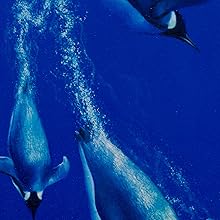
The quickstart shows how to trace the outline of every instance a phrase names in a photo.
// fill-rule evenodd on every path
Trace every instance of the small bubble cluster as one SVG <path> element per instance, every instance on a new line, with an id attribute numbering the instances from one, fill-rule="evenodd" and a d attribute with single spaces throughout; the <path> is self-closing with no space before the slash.
<path id="1" fill-rule="evenodd" d="M 13 6 L 14 18 L 15 21 L 12 30 L 13 34 L 16 36 L 15 51 L 16 51 L 19 75 L 17 98 L 22 91 L 28 82 L 29 84 L 29 92 L 32 93 L 34 87 L 33 82 L 34 77 L 33 72 L 30 67 L 30 41 L 28 36 L 31 26 L 38 28 L 40 32 L 44 29 L 45 23 L 46 18 L 50 12 L 50 9 L 52 4 L 50 0 L 45 0 L 42 7 L 41 11 L 35 12 L 35 8 L 37 3 L 30 3 L 24 0 L 17 0 Z"/>
<path id="2" fill-rule="evenodd" d="M 77 108 L 80 114 L 82 119 L 86 125 L 92 126 L 91 128 L 93 132 L 99 132 L 104 130 L 102 123 L 102 118 L 106 118 L 101 115 L 99 108 L 95 106 L 94 101 L 94 93 L 91 88 L 89 88 L 86 78 L 80 66 L 82 55 L 86 57 L 88 61 L 90 60 L 86 53 L 83 45 L 78 38 L 78 41 L 72 36 L 74 25 L 77 22 L 86 20 L 86 16 L 82 18 L 76 17 L 72 14 L 68 8 L 70 2 L 66 0 L 56 0 L 54 6 L 55 4 L 55 10 L 58 16 L 60 21 L 63 25 L 59 35 L 59 41 L 61 49 L 61 58 L 62 56 L 61 65 L 66 67 L 68 71 L 62 74 L 62 76 L 67 79 L 68 82 L 65 87 L 68 91 L 74 98 L 72 101 L 72 106 Z"/>

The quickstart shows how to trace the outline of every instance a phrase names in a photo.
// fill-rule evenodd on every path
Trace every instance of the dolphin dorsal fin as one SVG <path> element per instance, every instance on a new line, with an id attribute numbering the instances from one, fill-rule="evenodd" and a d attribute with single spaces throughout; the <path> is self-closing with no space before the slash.
<path id="1" fill-rule="evenodd" d="M 15 171 L 14 164 L 11 158 L 2 156 L 0 158 L 0 172 L 5 174 L 13 178 L 17 178 L 16 175 Z"/>
<path id="2" fill-rule="evenodd" d="M 58 167 L 53 168 L 48 179 L 48 181 L 47 186 L 51 185 L 57 182 L 66 177 L 69 171 L 70 166 L 69 161 L 65 155 L 63 158 L 63 159 L 62 163 L 57 166 Z"/>

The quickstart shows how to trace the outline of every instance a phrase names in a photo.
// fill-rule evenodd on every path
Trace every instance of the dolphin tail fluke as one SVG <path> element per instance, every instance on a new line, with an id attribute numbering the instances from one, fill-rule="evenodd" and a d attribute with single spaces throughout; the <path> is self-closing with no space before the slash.
<path id="1" fill-rule="evenodd" d="M 70 167 L 69 161 L 65 155 L 63 158 L 63 159 L 62 163 L 57 166 L 58 167 L 53 168 L 53 169 L 49 177 L 48 184 L 47 184 L 48 186 L 53 184 L 57 182 L 66 177 L 69 171 Z"/>
<path id="2" fill-rule="evenodd" d="M 11 158 L 7 157 L 5 157 L 1 156 L 0 159 L 0 172 L 14 178 L 16 178 L 15 170 L 14 165 L 14 164 Z"/>

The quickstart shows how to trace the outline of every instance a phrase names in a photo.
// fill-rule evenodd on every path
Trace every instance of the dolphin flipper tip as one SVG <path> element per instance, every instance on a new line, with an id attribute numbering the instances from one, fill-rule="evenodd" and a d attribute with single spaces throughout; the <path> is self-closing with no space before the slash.
<path id="1" fill-rule="evenodd" d="M 58 166 L 62 166 L 63 172 L 65 175 L 63 178 L 66 176 L 67 176 L 68 173 L 70 168 L 70 163 L 67 157 L 65 156 L 63 156 L 63 160 L 62 163 Z"/>
<path id="2" fill-rule="evenodd" d="M 62 163 L 60 163 L 57 167 L 53 168 L 53 169 L 48 179 L 48 184 L 46 185 L 51 185 L 65 178 L 69 172 L 70 166 L 70 164 L 68 158 L 65 156 L 63 156 L 63 160 Z"/>

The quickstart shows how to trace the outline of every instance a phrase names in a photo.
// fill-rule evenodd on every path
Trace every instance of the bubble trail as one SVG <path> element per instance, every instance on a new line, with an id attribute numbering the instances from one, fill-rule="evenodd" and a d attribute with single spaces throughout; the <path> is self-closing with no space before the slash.
<path id="1" fill-rule="evenodd" d="M 30 37 L 30 31 L 32 27 L 38 28 L 39 33 L 43 32 L 45 25 L 45 18 L 49 15 L 50 11 L 52 5 L 50 0 L 45 0 L 42 5 L 42 9 L 38 11 L 38 13 L 35 12 L 38 4 L 39 5 L 38 1 L 33 1 L 17 0 L 13 6 L 14 19 L 13 30 L 14 38 L 16 39 L 15 44 L 15 49 L 17 60 L 19 74 L 18 85 L 16 97 L 18 98 L 21 93 L 26 87 L 28 84 L 28 91 L 31 95 L 33 93 L 34 83 L 34 74 L 31 65 L 31 44 L 33 40 Z"/>
<path id="2" fill-rule="evenodd" d="M 94 93 L 92 89 L 88 87 L 85 75 L 81 69 L 80 63 L 82 62 L 82 55 L 86 57 L 87 61 L 89 58 L 87 55 L 82 42 L 80 42 L 77 38 L 73 36 L 73 32 L 78 22 L 76 18 L 72 12 L 69 8 L 70 2 L 67 0 L 56 0 L 54 4 L 55 8 L 55 13 L 58 15 L 59 21 L 62 25 L 59 35 L 58 43 L 59 43 L 61 50 L 61 56 L 62 60 L 61 63 L 67 70 L 69 74 L 63 74 L 63 77 L 67 79 L 68 83 L 66 85 L 70 95 L 74 95 L 75 99 L 72 103 L 79 111 L 81 117 L 84 123 L 89 126 L 94 135 L 96 132 L 105 134 L 104 130 L 104 126 L 102 120 L 104 116 L 102 116 L 98 108 L 94 103 Z"/>

